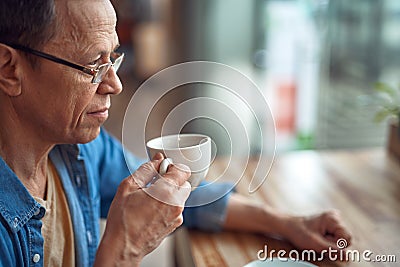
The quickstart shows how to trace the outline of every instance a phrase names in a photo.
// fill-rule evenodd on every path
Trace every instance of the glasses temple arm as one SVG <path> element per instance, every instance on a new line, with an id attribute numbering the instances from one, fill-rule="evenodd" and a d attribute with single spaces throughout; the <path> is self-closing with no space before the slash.
<path id="1" fill-rule="evenodd" d="M 21 51 L 30 53 L 37 56 L 44 58 L 48 60 L 68 66 L 84 72 L 88 74 L 93 75 L 96 71 L 92 69 L 84 66 L 73 63 L 60 58 L 55 57 L 46 53 L 34 50 L 28 47 L 23 46 L 15 44 L 9 44 L 7 45 L 13 48 Z"/>

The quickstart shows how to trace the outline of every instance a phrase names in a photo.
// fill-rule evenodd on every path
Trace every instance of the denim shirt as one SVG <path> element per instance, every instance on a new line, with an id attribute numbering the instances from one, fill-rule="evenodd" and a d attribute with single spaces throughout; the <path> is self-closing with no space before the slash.
<path id="1" fill-rule="evenodd" d="M 125 157 L 121 144 L 102 129 L 100 135 L 90 143 L 75 145 L 58 145 L 50 152 L 50 157 L 59 174 L 69 206 L 74 231 L 76 266 L 92 266 L 100 239 L 99 228 L 99 219 L 106 217 L 114 195 L 121 180 L 130 175 L 130 170 L 133 171 L 144 162 L 125 151 Z M 0 156 L 0 266 L 43 266 L 43 238 L 41 234 L 42 219 L 47 210 L 34 200 L 15 174 Z M 184 208 L 184 223 L 187 227 L 213 231 L 219 231 L 225 218 L 227 201 L 232 184 L 216 184 L 209 187 L 206 192 L 194 190 L 186 203 L 200 199 L 206 199 L 213 195 L 219 195 L 224 196 L 209 204 L 199 207 Z"/>

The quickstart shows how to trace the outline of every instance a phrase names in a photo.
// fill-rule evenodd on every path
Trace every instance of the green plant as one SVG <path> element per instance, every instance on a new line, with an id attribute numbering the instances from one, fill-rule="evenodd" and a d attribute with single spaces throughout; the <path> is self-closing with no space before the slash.
<path id="1" fill-rule="evenodd" d="M 376 90 L 379 94 L 380 108 L 377 112 L 375 116 L 375 121 L 380 122 L 388 118 L 394 118 L 398 121 L 400 126 L 400 85 L 396 88 L 389 85 L 385 83 L 379 82 L 374 85 L 375 92 Z"/>

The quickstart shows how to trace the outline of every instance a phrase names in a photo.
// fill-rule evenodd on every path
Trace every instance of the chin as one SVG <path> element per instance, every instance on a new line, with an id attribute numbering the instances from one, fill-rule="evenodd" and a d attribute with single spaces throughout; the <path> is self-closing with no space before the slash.
<path id="1" fill-rule="evenodd" d="M 88 143 L 92 141 L 96 138 L 97 138 L 100 133 L 100 127 L 96 128 L 98 129 L 85 129 L 83 133 L 78 134 L 75 139 L 75 143 L 83 144 Z"/>

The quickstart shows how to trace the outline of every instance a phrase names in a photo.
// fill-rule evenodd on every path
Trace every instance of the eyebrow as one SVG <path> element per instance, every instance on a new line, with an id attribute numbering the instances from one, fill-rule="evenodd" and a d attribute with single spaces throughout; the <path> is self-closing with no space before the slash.
<path id="1" fill-rule="evenodd" d="M 103 50 L 103 51 L 100 52 L 100 55 L 103 56 L 108 54 L 111 52 L 108 51 Z M 111 53 L 116 51 L 120 46 L 119 42 L 113 49 L 113 51 L 112 49 Z"/>

